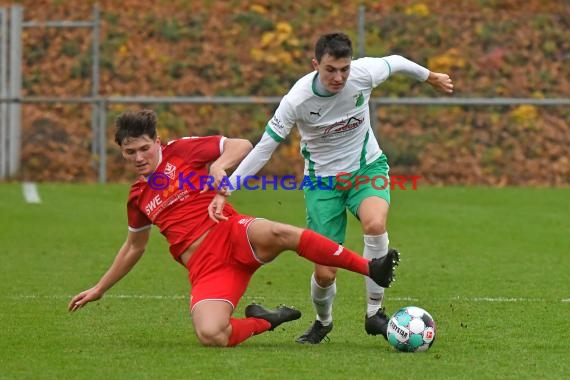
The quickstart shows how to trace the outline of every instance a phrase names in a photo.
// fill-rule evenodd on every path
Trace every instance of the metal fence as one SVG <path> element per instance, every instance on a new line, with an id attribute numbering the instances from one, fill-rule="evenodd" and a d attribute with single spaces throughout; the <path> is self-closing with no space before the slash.
<path id="1" fill-rule="evenodd" d="M 20 167 L 21 137 L 21 104 L 38 102 L 37 100 L 22 97 L 22 32 L 24 28 L 90 28 L 92 32 L 92 60 L 91 97 L 65 100 L 65 102 L 88 103 L 92 104 L 92 118 L 91 122 L 93 138 L 92 154 L 96 154 L 99 150 L 97 136 L 101 121 L 98 103 L 100 75 L 100 9 L 96 4 L 93 8 L 93 19 L 86 21 L 72 21 L 66 20 L 41 22 L 33 21 L 23 21 L 23 7 L 19 5 L 14 5 L 8 8 L 0 8 L 0 180 L 15 175 Z M 59 102 L 52 99 L 47 99 L 39 102 L 45 103 L 55 103 Z"/>
<path id="2" fill-rule="evenodd" d="M 93 19 L 88 21 L 53 21 L 47 22 L 23 21 L 23 10 L 21 6 L 16 5 L 9 8 L 0 8 L 0 180 L 16 175 L 20 166 L 21 134 L 21 104 L 91 104 L 92 157 L 97 157 L 98 176 L 99 182 L 103 183 L 107 181 L 106 160 L 107 109 L 110 104 L 219 104 L 231 105 L 242 104 L 278 104 L 282 97 L 158 97 L 136 96 L 99 96 L 100 60 L 100 11 L 97 6 L 93 6 Z M 22 31 L 24 27 L 92 28 L 92 74 L 91 97 L 21 97 L 22 79 Z M 370 105 L 373 109 L 381 105 L 458 106 L 504 106 L 524 104 L 542 106 L 570 106 L 570 99 L 564 98 L 545 99 L 523 98 L 375 98 L 371 99 Z M 360 56 L 364 56 L 364 32 L 365 16 L 364 7 L 360 6 L 358 14 L 358 31 L 357 50 Z"/>

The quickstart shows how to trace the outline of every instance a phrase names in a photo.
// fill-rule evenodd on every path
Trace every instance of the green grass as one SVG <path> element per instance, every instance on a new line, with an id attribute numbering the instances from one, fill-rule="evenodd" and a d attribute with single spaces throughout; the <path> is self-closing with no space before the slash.
<path id="1" fill-rule="evenodd" d="M 195 338 L 188 313 L 188 284 L 185 270 L 170 259 L 164 239 L 154 230 L 147 252 L 135 269 L 102 299 L 71 315 L 65 309 L 70 296 L 94 284 L 107 268 L 126 235 L 125 199 L 128 185 L 86 185 L 40 184 L 41 204 L 25 204 L 19 184 L 0 184 L 0 379 L 366 379 L 391 378 L 454 379 L 565 379 L 570 371 L 568 357 L 570 304 L 570 216 L 569 212 L 570 189 L 543 189 L 437 188 L 421 187 L 416 191 L 395 190 L 389 225 L 391 245 L 401 249 L 402 261 L 395 284 L 387 293 L 386 307 L 391 311 L 406 305 L 422 306 L 433 314 L 438 327 L 436 343 L 427 353 L 405 354 L 394 352 L 382 338 L 367 336 L 363 330 L 364 301 L 363 278 L 344 271 L 338 277 L 338 294 L 334 309 L 335 327 L 329 343 L 313 346 L 300 346 L 293 341 L 315 318 L 308 294 L 312 265 L 290 252 L 258 271 L 236 313 L 243 316 L 243 307 L 253 300 L 272 306 L 282 303 L 294 305 L 304 313 L 302 319 L 282 326 L 275 331 L 257 336 L 232 349 L 202 348 Z M 232 202 L 242 212 L 299 225 L 305 224 L 302 194 L 297 191 L 241 191 L 232 196 Z M 346 245 L 360 252 L 362 245 L 358 223 L 352 218 Z"/>

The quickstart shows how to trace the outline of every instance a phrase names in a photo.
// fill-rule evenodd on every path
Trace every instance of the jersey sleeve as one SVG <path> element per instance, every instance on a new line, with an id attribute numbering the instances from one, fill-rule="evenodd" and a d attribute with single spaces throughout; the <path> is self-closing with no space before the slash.
<path id="1" fill-rule="evenodd" d="M 128 227 L 129 231 L 134 232 L 142 231 L 151 227 L 152 223 L 148 217 L 139 209 L 138 204 L 139 199 L 137 193 L 137 189 L 133 187 L 129 195 L 129 199 L 127 203 L 127 211 Z"/>
<path id="2" fill-rule="evenodd" d="M 289 100 L 289 93 L 281 101 L 272 118 L 271 118 L 266 126 L 265 132 L 269 134 L 275 141 L 279 143 L 286 139 L 294 126 L 296 121 L 294 107 Z"/>
<path id="3" fill-rule="evenodd" d="M 377 86 L 386 80 L 393 74 L 400 73 L 420 81 L 425 81 L 429 74 L 429 70 L 422 66 L 399 55 L 390 55 L 392 56 L 380 57 L 382 58 L 368 57 L 362 58 L 357 60 L 359 68 L 363 69 L 369 73 L 373 88 Z"/>
<path id="4" fill-rule="evenodd" d="M 364 57 L 357 60 L 355 62 L 360 70 L 367 72 L 371 81 L 370 85 L 374 88 L 383 82 L 388 79 L 391 74 L 391 68 L 388 62 L 383 58 L 368 57 Z"/>
<path id="5" fill-rule="evenodd" d="M 399 55 L 393 55 L 382 58 L 388 65 L 392 74 L 395 73 L 401 73 L 415 79 L 419 81 L 426 81 L 429 75 L 430 71 L 426 68 L 406 58 Z"/>

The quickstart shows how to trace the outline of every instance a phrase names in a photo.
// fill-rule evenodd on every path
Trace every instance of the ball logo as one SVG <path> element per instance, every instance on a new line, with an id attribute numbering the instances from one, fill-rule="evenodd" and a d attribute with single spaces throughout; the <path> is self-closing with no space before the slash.
<path id="1" fill-rule="evenodd" d="M 397 339 L 402 342 L 404 342 L 408 340 L 409 336 L 409 331 L 401 326 L 400 326 L 394 322 L 395 321 L 391 319 L 389 322 L 389 327 L 396 335 L 396 339 Z"/>
<path id="2" fill-rule="evenodd" d="M 423 335 L 423 339 L 426 343 L 430 343 L 434 340 L 435 336 L 435 330 L 431 327 L 427 327 L 424 332 Z"/>

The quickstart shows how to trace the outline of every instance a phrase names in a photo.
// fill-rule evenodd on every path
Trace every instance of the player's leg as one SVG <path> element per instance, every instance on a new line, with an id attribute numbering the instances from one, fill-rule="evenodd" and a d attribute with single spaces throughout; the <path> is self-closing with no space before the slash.
<path id="1" fill-rule="evenodd" d="M 319 265 L 317 264 L 314 268 L 314 272 L 311 278 L 310 290 L 311 292 L 311 297 L 316 314 L 316 319 L 324 328 L 322 330 L 328 331 L 332 330 L 332 322 L 333 318 L 332 313 L 333 303 L 337 292 L 336 277 L 337 268 L 333 267 Z M 325 327 L 330 326 L 329 329 Z"/>
<path id="2" fill-rule="evenodd" d="M 398 264 L 399 258 L 398 252 L 393 250 L 381 258 L 367 259 L 321 235 L 311 230 L 303 230 L 296 248 L 294 242 L 297 238 L 298 228 L 289 226 L 265 221 L 253 224 L 261 228 L 257 229 L 258 237 L 263 240 L 262 244 L 270 244 L 270 250 L 295 250 L 300 255 L 322 266 L 343 268 L 369 276 L 374 282 L 382 287 L 388 287 L 393 278 L 394 266 Z M 309 330 L 297 340 L 301 343 L 319 343 L 332 330 L 332 322 L 326 325 L 326 319 L 322 321 L 318 317 Z M 326 298 L 329 288 L 312 290 L 313 299 L 315 303 Z M 275 248 L 275 243 L 280 242 L 288 234 L 292 234 L 290 244 L 281 244 Z M 322 307 L 321 314 L 326 314 L 323 305 L 315 305 Z M 271 259 L 276 256 L 275 251 L 270 257 Z M 270 258 L 264 255 L 265 259 Z"/>
<path id="3" fill-rule="evenodd" d="M 316 316 L 315 320 L 307 330 L 300 336 L 296 340 L 297 343 L 319 344 L 332 330 L 333 326 L 333 320 L 332 309 L 337 290 L 336 285 L 336 274 L 337 268 L 319 265 L 317 264 L 311 277 L 310 284 L 310 292 L 313 305 L 316 312 Z"/>
<path id="4" fill-rule="evenodd" d="M 253 272 L 248 272 L 232 267 L 231 261 L 222 262 L 220 257 L 216 260 L 214 251 L 209 250 L 211 259 L 204 257 L 205 261 L 209 261 L 209 270 L 205 276 L 190 272 L 192 289 L 191 300 L 191 313 L 196 335 L 201 344 L 206 346 L 227 347 L 232 347 L 255 335 L 259 334 L 271 329 L 271 323 L 265 320 L 256 318 L 233 318 L 232 313 L 245 291 Z"/>
<path id="5" fill-rule="evenodd" d="M 228 302 L 224 300 L 205 300 L 195 305 L 192 311 L 192 318 L 196 335 L 201 344 L 205 346 L 226 347 L 233 347 L 241 343 L 251 337 L 273 329 L 285 322 L 291 321 L 300 318 L 301 314 L 298 310 L 284 306 L 280 306 L 275 309 L 267 309 L 260 305 L 254 304 L 248 305 L 245 310 L 246 318 L 235 318 L 231 316 L 233 309 L 232 305 Z"/>
<path id="6" fill-rule="evenodd" d="M 313 231 L 266 220 L 257 220 L 248 227 L 248 234 L 250 242 L 258 259 L 262 262 L 270 262 L 281 253 L 286 250 L 296 251 L 299 255 L 315 263 L 325 266 L 342 268 L 371 277 L 374 281 L 383 286 L 388 286 L 392 280 L 394 268 L 400 258 L 396 255 L 388 255 L 381 259 L 368 260 L 348 249 Z"/>
<path id="7" fill-rule="evenodd" d="M 386 222 L 389 206 L 385 200 L 377 197 L 369 197 L 364 200 L 359 209 L 359 214 L 364 235 L 364 249 L 363 256 L 369 259 L 385 257 L 388 252 L 389 239 L 386 230 Z M 385 289 L 368 278 L 365 281 L 366 288 L 367 306 L 365 322 L 365 329 L 368 334 L 373 335 L 381 334 L 386 337 L 388 319 L 383 308 L 383 304 Z"/>
<path id="8" fill-rule="evenodd" d="M 222 300 L 203 300 L 195 305 L 192 309 L 192 320 L 197 338 L 202 345 L 207 346 L 214 346 L 223 347 L 228 346 L 229 339 L 232 329 L 230 322 L 230 318 L 233 311 L 233 307 L 229 302 Z"/>
<path id="9" fill-rule="evenodd" d="M 284 251 L 295 251 L 299 255 L 312 262 L 320 265 L 341 268 L 370 277 L 380 284 L 388 287 L 393 278 L 393 271 L 399 260 L 399 256 L 387 255 L 385 259 L 371 261 L 362 257 L 358 254 L 309 229 L 304 229 L 294 226 L 262 219 L 256 219 L 247 230 L 250 244 L 253 248 L 255 255 L 260 262 L 266 263 L 271 261 Z"/>
<path id="10" fill-rule="evenodd" d="M 336 189 L 336 179 L 332 179 L 331 188 L 324 188 L 317 186 L 313 189 L 305 186 L 304 191 L 307 215 L 307 224 L 308 228 L 319 233 L 340 244 L 344 243 L 347 219 L 346 214 L 346 192 Z M 333 329 L 333 306 L 337 291 L 336 276 L 337 268 L 316 264 L 310 279 L 310 293 L 316 316 L 315 320 L 312 324 L 296 341 L 300 343 L 319 344 Z"/>
<path id="11" fill-rule="evenodd" d="M 389 242 L 386 227 L 390 202 L 389 169 L 385 155 L 361 170 L 356 174 L 368 179 L 368 183 L 363 184 L 358 188 L 351 189 L 348 201 L 349 210 L 360 220 L 362 226 L 364 247 L 363 256 L 368 259 L 381 258 L 387 255 Z M 368 334 L 374 335 L 381 334 L 386 336 L 387 318 L 383 308 L 384 288 L 366 278 L 366 286 L 367 306 L 365 322 L 365 329 Z"/>
<path id="12" fill-rule="evenodd" d="M 255 218 L 237 218 L 216 226 L 193 254 L 187 264 L 192 291 L 191 298 L 191 312 L 196 334 L 200 343 L 206 346 L 232 347 L 255 335 L 271 330 L 282 323 L 300 318 L 300 311 L 283 306 L 273 310 L 268 310 L 258 305 L 246 307 L 246 318 L 233 318 L 232 314 L 246 290 L 252 275 L 261 265 L 252 251 L 247 235 L 247 225 Z"/>

